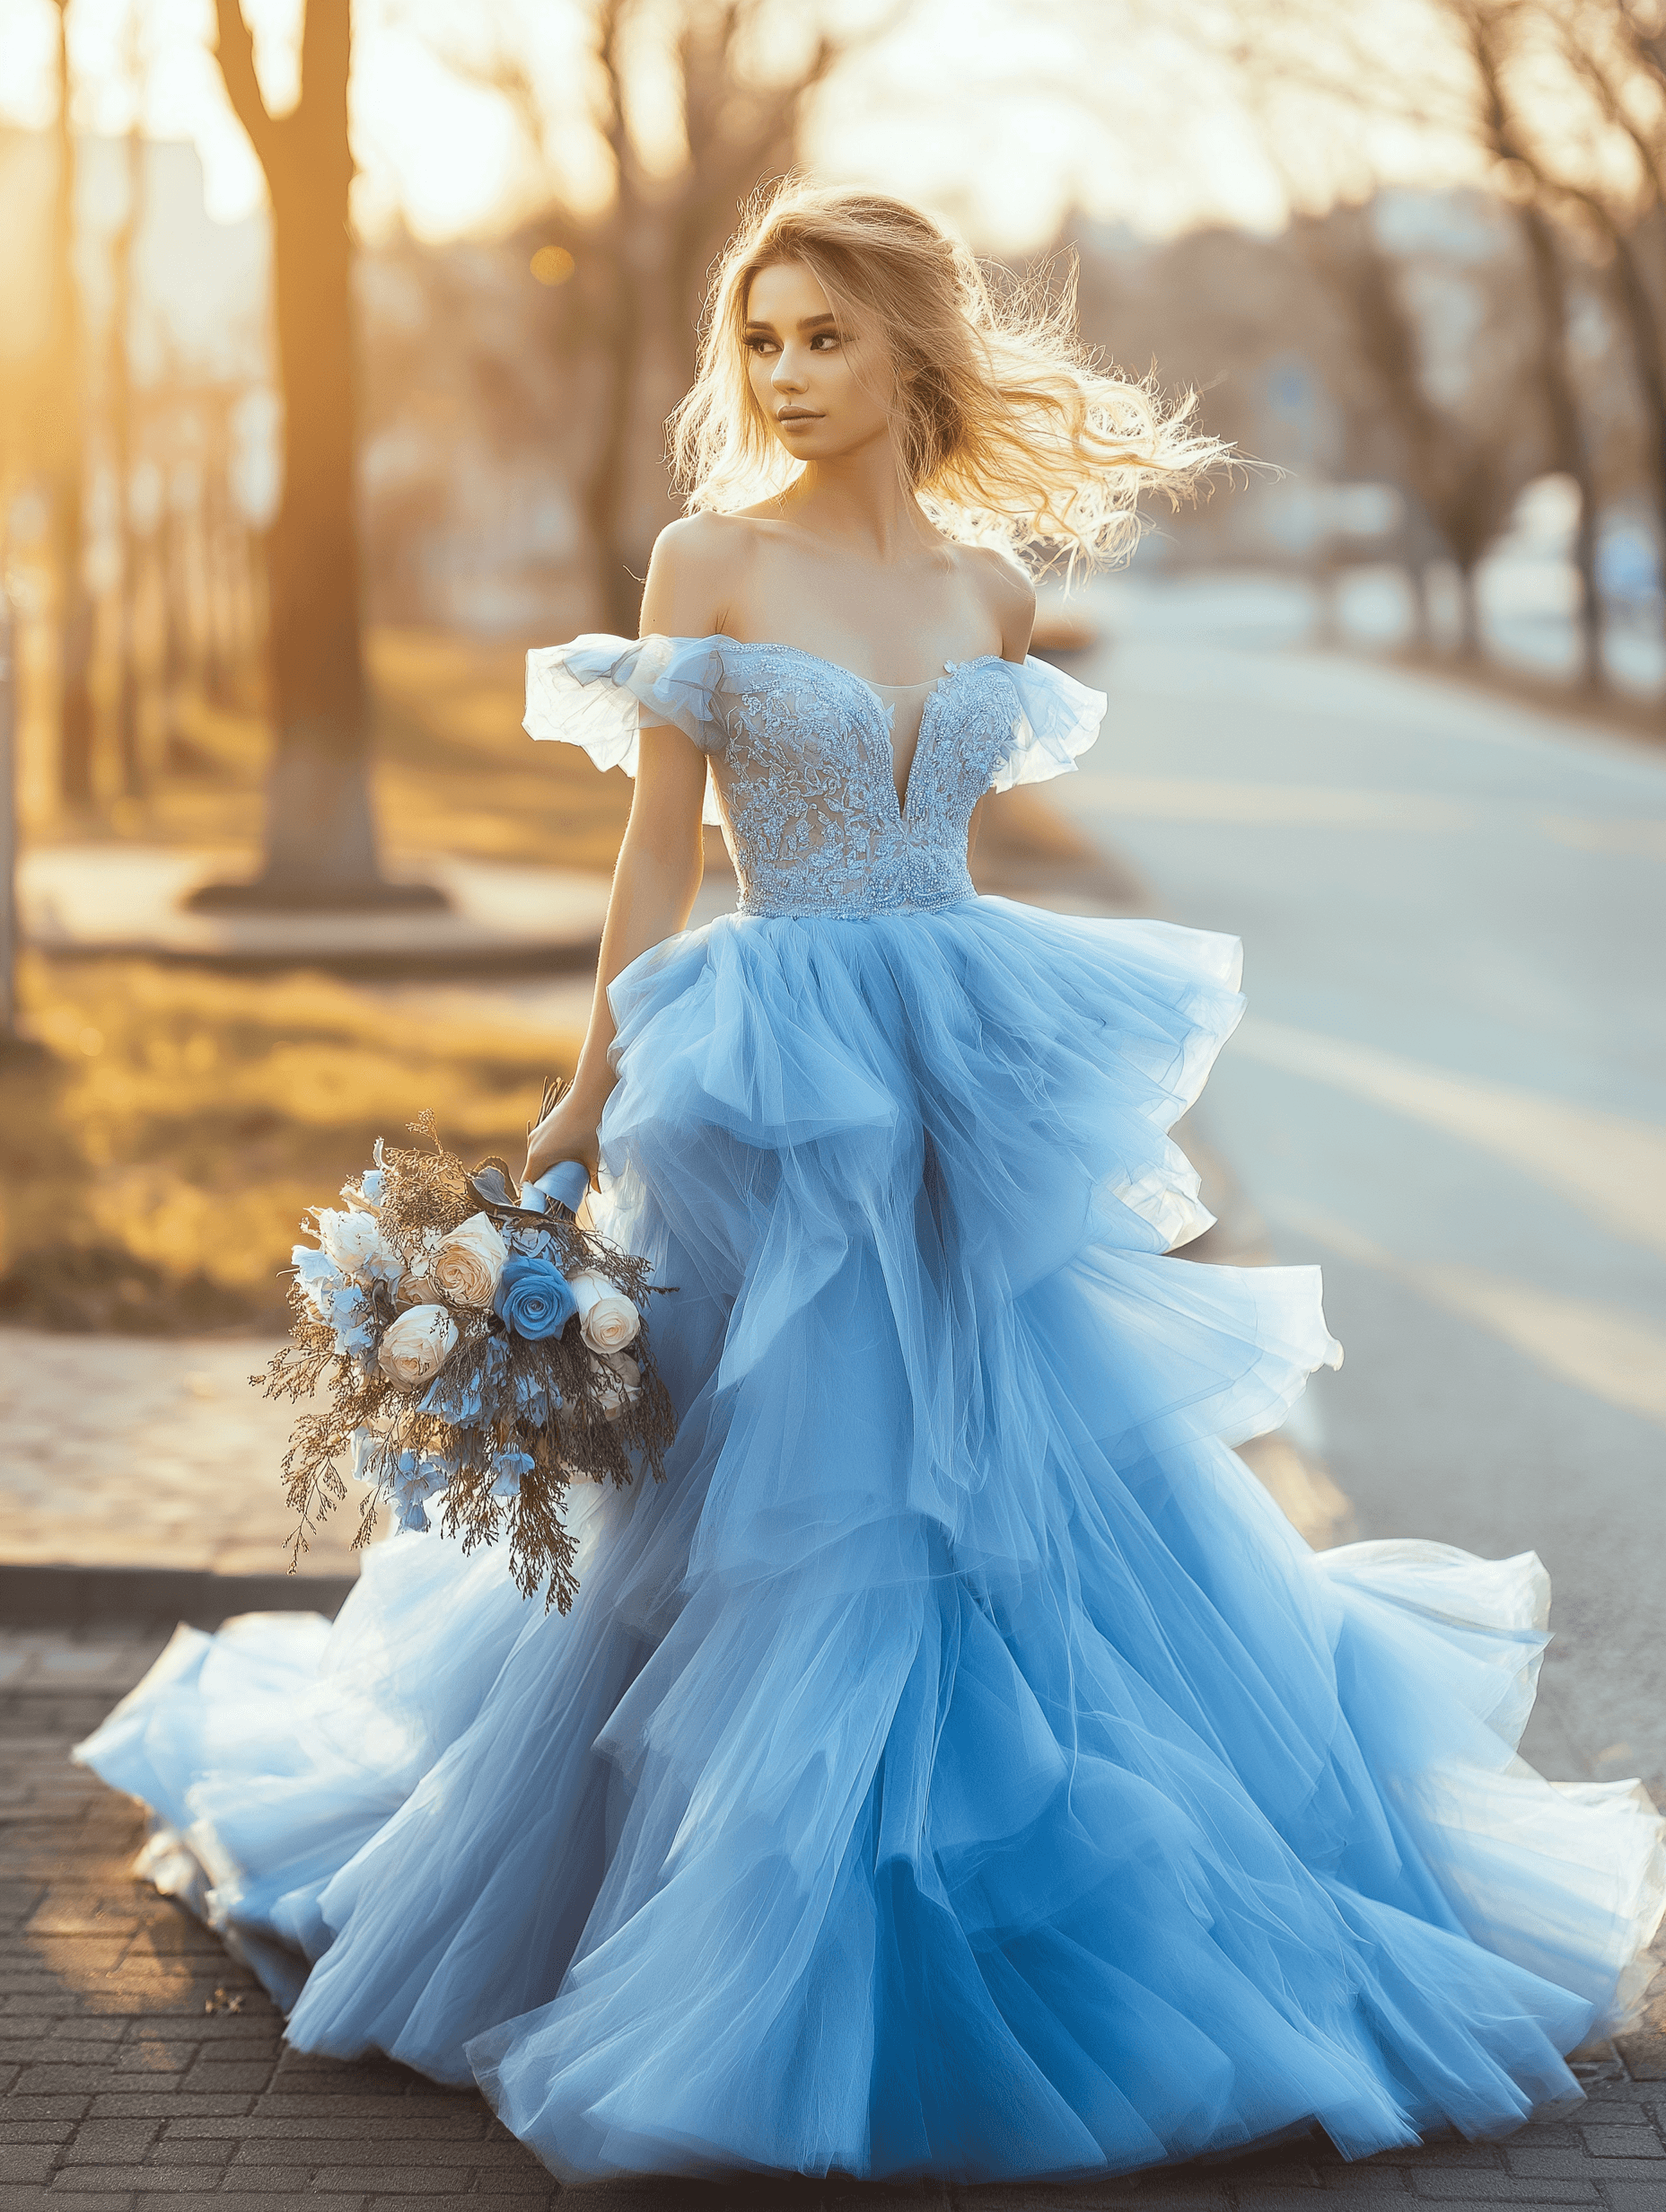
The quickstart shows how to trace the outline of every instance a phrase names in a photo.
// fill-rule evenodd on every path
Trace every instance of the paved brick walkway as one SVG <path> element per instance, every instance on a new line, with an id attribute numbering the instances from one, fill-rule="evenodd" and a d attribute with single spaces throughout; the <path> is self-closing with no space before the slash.
<path id="1" fill-rule="evenodd" d="M 1127 2206 L 1202 2212 L 1276 2212 L 1332 2198 L 1606 2207 L 1609 2212 L 1666 2212 L 1666 2038 L 1649 2034 L 1588 2053 L 1586 2104 L 1494 2145 L 1442 2142 L 1349 2167 L 1313 2144 L 1109 2184 L 956 2190 L 740 2180 L 732 2183 L 632 2182 L 565 2192 L 469 2093 L 443 2092 L 389 2061 L 343 2065 L 286 2051 L 277 2014 L 256 1984 L 191 1918 L 129 1880 L 127 1868 L 140 1835 L 137 1810 L 66 1762 L 66 1753 L 152 1659 L 160 1637 L 0 1634 L 0 2212 L 166 2212 L 228 2198 L 246 2212 L 423 2212 L 466 2200 L 546 2207 L 558 2195 L 611 2212 L 795 2212 L 820 2207 L 905 2208 L 950 2204 L 969 2212 Z"/>
<path id="2" fill-rule="evenodd" d="M 297 1408 L 265 1398 L 248 1378 L 263 1368 L 280 1339 L 227 1338 L 161 1339 L 0 1329 L 0 1557 L 13 1564 L 62 1563 L 202 1569 L 227 1575 L 283 1574 L 294 1522 L 283 1493 L 280 1466 Z M 349 1548 L 357 1520 L 357 1497 L 327 1522 L 301 1563 L 302 1574 L 338 1576 L 357 1571 Z"/>

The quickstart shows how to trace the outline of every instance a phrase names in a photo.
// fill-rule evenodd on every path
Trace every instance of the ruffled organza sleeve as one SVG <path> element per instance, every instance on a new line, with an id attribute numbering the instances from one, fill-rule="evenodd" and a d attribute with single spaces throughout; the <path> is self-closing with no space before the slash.
<path id="1" fill-rule="evenodd" d="M 1074 771 L 1077 757 L 1094 742 L 1108 707 L 1107 696 L 1078 682 L 1049 664 L 1031 657 L 1007 669 L 1017 701 L 1010 746 L 991 770 L 990 788 L 998 792 Z"/>
<path id="2" fill-rule="evenodd" d="M 637 642 L 605 634 L 585 634 L 563 645 L 528 652 L 524 727 L 534 740 L 557 740 L 581 745 L 599 768 L 621 768 L 634 778 L 637 768 L 640 725 L 665 724 L 678 727 L 707 754 L 721 746 L 723 732 L 712 712 L 712 696 L 722 676 L 718 638 L 688 639 L 653 636 Z M 709 773 L 703 817 L 708 823 L 720 821 Z"/>

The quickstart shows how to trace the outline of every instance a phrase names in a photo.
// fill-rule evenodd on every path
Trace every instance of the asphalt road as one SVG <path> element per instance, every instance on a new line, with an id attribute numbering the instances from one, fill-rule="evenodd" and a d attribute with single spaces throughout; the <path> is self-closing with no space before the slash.
<path id="1" fill-rule="evenodd" d="M 1535 1549 L 1553 1576 L 1555 1637 L 1526 1752 L 1559 1779 L 1642 1776 L 1666 1802 L 1666 756 L 1447 684 L 1254 637 L 1132 585 L 1107 598 L 1115 640 L 1077 670 L 1112 695 L 1107 733 L 1060 797 L 1145 875 L 1157 912 L 1243 938 L 1250 1014 L 1218 1065 L 1204 1110 L 1204 1134 L 1233 1164 L 1280 1260 L 1323 1262 L 1328 1318 L 1347 1358 L 1309 1395 L 1318 1441 L 1366 1537 L 1422 1536 L 1494 1557 Z"/>

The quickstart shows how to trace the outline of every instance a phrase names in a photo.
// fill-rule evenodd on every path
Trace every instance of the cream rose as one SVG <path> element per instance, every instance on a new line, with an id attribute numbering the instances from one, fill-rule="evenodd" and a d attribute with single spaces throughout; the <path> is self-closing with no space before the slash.
<path id="1" fill-rule="evenodd" d="M 637 1362 L 627 1353 L 618 1352 L 602 1356 L 609 1374 L 601 1382 L 597 1394 L 599 1406 L 605 1418 L 610 1421 L 620 1418 L 639 1402 L 641 1396 L 641 1371 Z"/>
<path id="2" fill-rule="evenodd" d="M 604 1355 L 620 1352 L 635 1339 L 640 1330 L 640 1315 L 632 1302 L 599 1274 L 585 1271 L 569 1278 L 569 1286 L 576 1302 L 583 1338 L 592 1349 Z"/>
<path id="3" fill-rule="evenodd" d="M 485 1310 L 491 1305 L 508 1252 L 499 1230 L 484 1213 L 476 1213 L 441 1241 L 432 1264 L 432 1278 L 441 1294 L 454 1304 Z"/>
<path id="4" fill-rule="evenodd" d="M 396 1309 L 402 1310 L 435 1302 L 435 1286 L 430 1275 L 411 1270 L 402 1275 L 393 1288 L 392 1296 Z"/>
<path id="5" fill-rule="evenodd" d="M 378 1357 L 382 1373 L 397 1384 L 409 1387 L 427 1382 L 438 1373 L 458 1341 L 458 1327 L 443 1305 L 428 1304 L 412 1307 L 394 1319 L 383 1335 Z"/>

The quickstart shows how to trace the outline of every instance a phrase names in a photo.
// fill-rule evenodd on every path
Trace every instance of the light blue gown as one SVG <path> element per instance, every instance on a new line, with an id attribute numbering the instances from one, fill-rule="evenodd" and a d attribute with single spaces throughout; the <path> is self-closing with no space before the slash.
<path id="1" fill-rule="evenodd" d="M 618 1081 L 604 1113 L 601 1224 L 676 1286 L 651 1322 L 681 1421 L 664 1483 L 579 1496 L 581 1593 L 566 1619 L 518 1599 L 503 1558 L 410 1533 L 375 1547 L 339 1620 L 259 1615 L 175 1643 L 78 1755 L 155 1813 L 144 1870 L 190 1900 L 285 1999 L 295 2045 L 346 2057 L 378 2048 L 446 2084 L 478 2080 L 503 2119 L 563 2178 L 736 2167 L 983 2179 L 1113 2172 L 1225 2150 L 1317 2122 L 1352 2157 L 1444 2124 L 1485 2136 L 1577 2091 L 1562 2055 L 1634 2006 L 1663 1895 L 1660 1822 L 1635 1786 L 1550 1786 L 1515 1756 L 1545 1637 L 1548 1584 L 1531 1555 L 1499 1563 L 1407 1540 L 1311 1552 L 1229 1447 L 1278 1423 L 1314 1367 L 1337 1360 L 1311 1268 L 1225 1269 L 1165 1256 L 1206 1224 L 1194 1172 L 1166 1137 L 1241 1014 L 1235 944 L 1168 924 L 1066 918 L 971 892 L 965 834 L 981 793 L 1070 769 L 1105 702 L 1046 665 L 986 657 L 948 668 L 927 701 L 904 804 L 896 797 L 889 714 L 872 688 L 813 654 L 719 637 L 582 640 L 530 656 L 528 729 L 631 767 L 638 717 L 676 724 L 703 750 L 743 891 L 741 910 L 644 953 L 613 985 Z"/>

